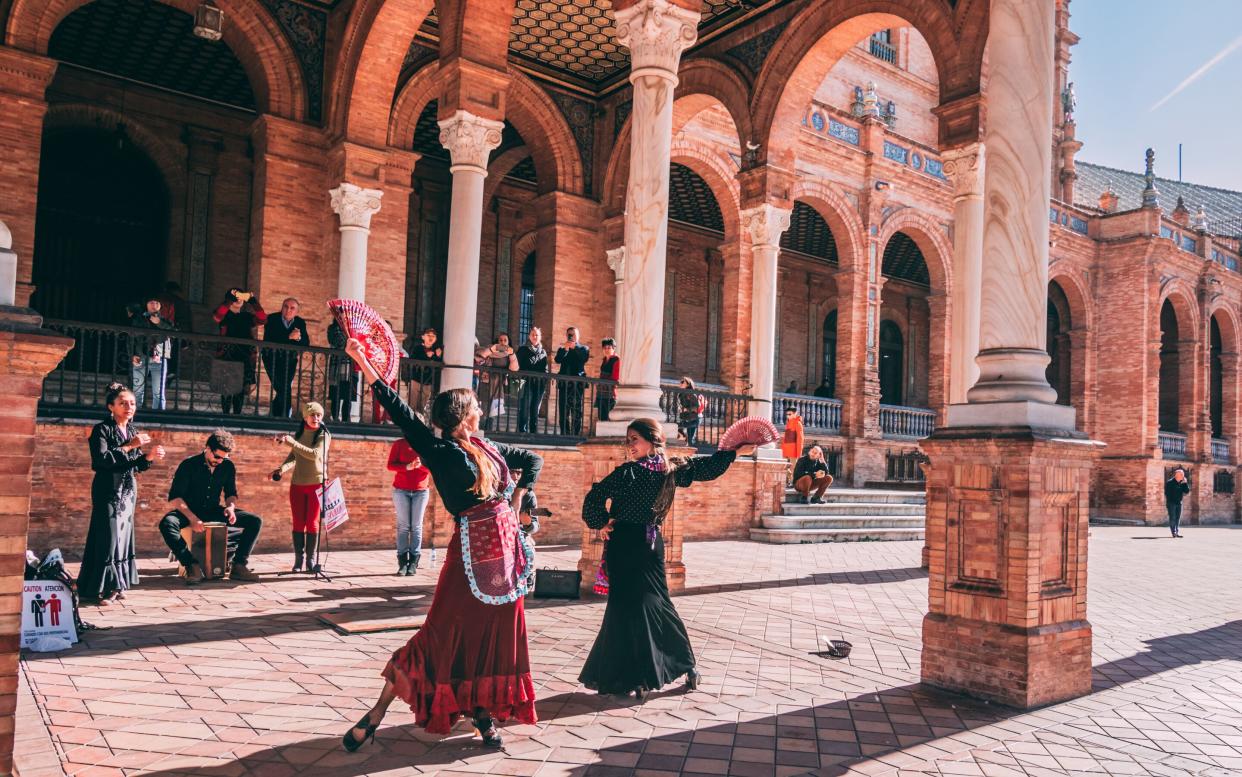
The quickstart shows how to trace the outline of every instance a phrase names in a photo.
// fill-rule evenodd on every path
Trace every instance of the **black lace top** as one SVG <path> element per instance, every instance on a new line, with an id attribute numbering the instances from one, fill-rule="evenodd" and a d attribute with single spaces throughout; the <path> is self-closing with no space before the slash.
<path id="1" fill-rule="evenodd" d="M 619 523 L 646 525 L 654 522 L 653 506 L 665 482 L 666 472 L 653 469 L 647 462 L 628 462 L 621 465 L 601 481 L 593 485 L 584 500 L 583 519 L 589 528 L 600 529 L 611 519 Z M 692 482 L 713 480 L 724 474 L 736 458 L 735 451 L 719 451 L 709 456 L 699 456 L 688 459 L 675 469 L 674 477 L 677 487 L 688 487 Z"/>

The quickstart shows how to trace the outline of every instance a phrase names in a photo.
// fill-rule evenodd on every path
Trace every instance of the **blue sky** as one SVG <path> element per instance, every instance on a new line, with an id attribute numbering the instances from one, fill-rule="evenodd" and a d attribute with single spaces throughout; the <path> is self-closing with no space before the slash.
<path id="1" fill-rule="evenodd" d="M 1175 4 L 1164 0 L 1072 0 L 1070 27 L 1082 40 L 1072 51 L 1070 76 L 1078 96 L 1077 135 L 1084 143 L 1079 160 L 1142 172 L 1145 147 L 1155 148 L 1157 175 L 1177 179 L 1177 143 L 1183 143 L 1183 179 L 1189 182 L 1242 191 L 1242 152 L 1236 139 L 1242 135 L 1242 0 L 1187 0 Z M 1168 97 L 1182 82 L 1223 52 L 1224 56 L 1178 94 Z M 1168 96 L 1167 101 L 1152 111 L 1153 106 Z"/>

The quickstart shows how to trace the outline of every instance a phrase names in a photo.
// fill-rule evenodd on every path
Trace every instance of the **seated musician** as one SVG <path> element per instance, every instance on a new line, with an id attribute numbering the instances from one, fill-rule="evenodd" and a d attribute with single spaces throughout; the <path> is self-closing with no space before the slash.
<path id="1" fill-rule="evenodd" d="M 191 552 L 181 534 L 183 528 L 190 525 L 197 531 L 203 531 L 205 522 L 227 523 L 230 538 L 238 537 L 230 577 L 234 581 L 254 581 L 260 579 L 246 565 L 260 533 L 262 522 L 261 517 L 237 508 L 236 468 L 229 457 L 234 447 L 234 437 L 226 430 L 216 430 L 208 437 L 203 451 L 182 461 L 176 470 L 169 493 L 170 511 L 160 521 L 159 530 L 165 542 L 186 570 L 185 578 L 188 585 L 194 585 L 204 580 L 202 564 Z"/>

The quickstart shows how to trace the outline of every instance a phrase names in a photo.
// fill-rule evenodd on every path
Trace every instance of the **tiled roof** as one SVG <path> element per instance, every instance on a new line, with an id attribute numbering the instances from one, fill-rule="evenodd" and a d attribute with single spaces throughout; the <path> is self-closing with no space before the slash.
<path id="1" fill-rule="evenodd" d="M 1167 214 L 1173 210 L 1179 196 L 1183 198 L 1185 206 L 1193 218 L 1201 204 L 1207 216 L 1209 231 L 1233 235 L 1242 232 L 1242 191 L 1235 191 L 1171 180 L 1156 176 L 1155 183 L 1161 207 Z M 1128 210 L 1140 207 L 1145 183 L 1143 173 L 1130 172 L 1079 161 L 1076 165 L 1079 177 L 1075 187 L 1075 205 L 1098 210 L 1099 195 L 1110 188 L 1119 198 L 1118 210 Z"/>

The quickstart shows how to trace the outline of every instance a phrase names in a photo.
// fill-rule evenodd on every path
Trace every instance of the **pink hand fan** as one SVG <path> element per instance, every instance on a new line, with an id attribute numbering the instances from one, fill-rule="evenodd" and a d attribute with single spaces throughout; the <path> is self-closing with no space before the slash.
<path id="1" fill-rule="evenodd" d="M 777 430 L 770 420 L 759 416 L 750 416 L 741 419 L 734 423 L 723 433 L 718 446 L 719 450 L 736 450 L 747 445 L 762 445 L 778 441 L 780 436 Z"/>
<path id="2" fill-rule="evenodd" d="M 367 358 L 386 383 L 391 384 L 396 380 L 401 354 L 399 345 L 389 326 L 379 314 L 363 302 L 349 299 L 334 299 L 326 303 L 346 337 L 358 339 L 363 345 Z"/>

